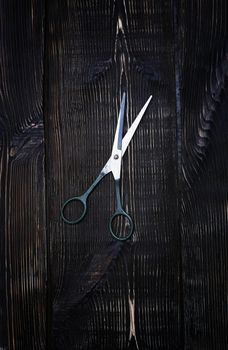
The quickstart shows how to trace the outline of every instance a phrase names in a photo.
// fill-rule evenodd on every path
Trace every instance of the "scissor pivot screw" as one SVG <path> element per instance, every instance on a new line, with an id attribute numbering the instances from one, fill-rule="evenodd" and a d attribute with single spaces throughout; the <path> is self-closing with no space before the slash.
<path id="1" fill-rule="evenodd" d="M 117 155 L 118 154 L 114 155 L 114 159 L 116 160 L 120 157 Z"/>

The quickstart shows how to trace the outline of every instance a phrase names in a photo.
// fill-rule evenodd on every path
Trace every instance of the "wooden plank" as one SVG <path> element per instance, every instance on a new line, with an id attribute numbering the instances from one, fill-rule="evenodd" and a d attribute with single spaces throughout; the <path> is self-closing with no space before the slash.
<path id="1" fill-rule="evenodd" d="M 0 113 L 1 137 L 1 166 L 0 170 L 1 192 L 1 230 L 0 243 L 1 247 L 0 264 L 0 291 L 1 295 L 0 330 L 0 349 L 46 349 L 46 253 L 44 183 L 44 160 L 42 108 L 43 44 L 43 22 L 44 10 L 43 1 L 2 1 L 0 4 L 1 39 L 0 48 L 1 70 L 1 90 Z"/>
<path id="2" fill-rule="evenodd" d="M 190 2 L 182 1 L 179 20 L 181 59 L 181 78 L 182 82 L 181 101 L 182 131 L 182 171 L 183 175 L 182 220 L 183 279 L 184 301 L 185 339 L 185 349 L 226 349 L 228 342 L 227 332 L 228 322 L 227 295 L 228 289 L 227 283 L 228 261 L 227 234 L 227 189 L 228 167 L 226 150 L 228 146 L 227 130 L 228 132 L 227 115 L 228 104 L 227 87 L 227 20 L 228 16 L 227 7 L 227 1 L 206 1 Z"/>
<path id="3" fill-rule="evenodd" d="M 159 1 L 130 1 L 84 1 L 75 2 L 59 1 L 48 5 L 47 27 L 47 80 L 45 106 L 47 134 L 47 154 L 48 164 L 47 185 L 48 191 L 47 196 L 50 248 L 51 293 L 53 297 L 53 345 L 55 349 L 125 349 L 129 348 L 158 349 L 179 349 L 182 344 L 180 314 L 180 261 L 177 188 L 176 129 L 176 107 L 173 12 L 172 1 L 166 1 L 165 6 Z M 132 241 L 123 244 L 113 241 L 108 231 L 108 220 L 114 207 L 113 184 L 110 177 L 101 184 L 89 201 L 89 211 L 84 221 L 79 225 L 65 225 L 60 218 L 60 206 L 67 197 L 82 193 L 98 173 L 109 155 L 113 140 L 119 103 L 123 90 L 127 90 L 127 108 L 125 128 L 129 126 L 148 97 L 152 92 L 154 99 L 145 116 L 123 162 L 123 202 L 137 225 Z"/>

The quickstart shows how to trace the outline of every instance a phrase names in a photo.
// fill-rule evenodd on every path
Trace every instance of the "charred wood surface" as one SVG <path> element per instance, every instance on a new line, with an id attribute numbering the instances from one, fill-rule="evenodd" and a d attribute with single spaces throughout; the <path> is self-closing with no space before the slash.
<path id="1" fill-rule="evenodd" d="M 228 114 L 227 1 L 140 0 L 14 1 L 1 0 L 0 4 L 1 34 L 0 50 L 1 68 L 0 127 L 0 180 L 1 184 L 0 215 L 0 350 L 35 349 L 71 350 L 80 349 L 115 350 L 119 349 L 188 350 L 228 350 L 228 323 L 227 286 L 228 252 L 227 244 L 228 192 Z M 60 219 L 60 207 L 68 197 L 82 194 L 101 170 L 111 151 L 121 97 L 125 90 L 127 94 L 125 133 L 150 94 L 154 96 L 124 157 L 121 187 L 124 207 L 131 215 L 136 225 L 133 238 L 125 243 L 114 241 L 109 233 L 108 222 L 114 208 L 114 185 L 111 175 L 104 180 L 89 199 L 88 212 L 84 220 L 78 225 L 67 225 Z"/>
<path id="2" fill-rule="evenodd" d="M 43 106 L 43 53 L 44 31 L 43 27 L 44 5 L 42 1 L 2 1 L 0 3 L 0 15 L 1 29 L 0 52 L 1 71 L 0 86 L 1 91 L 0 102 L 0 171 L 1 193 L 0 208 L 1 212 L 0 247 L 0 348 L 5 350 L 12 349 L 46 349 L 46 312 L 47 292 L 46 288 L 47 270 L 47 251 L 45 221 L 45 194 Z"/>

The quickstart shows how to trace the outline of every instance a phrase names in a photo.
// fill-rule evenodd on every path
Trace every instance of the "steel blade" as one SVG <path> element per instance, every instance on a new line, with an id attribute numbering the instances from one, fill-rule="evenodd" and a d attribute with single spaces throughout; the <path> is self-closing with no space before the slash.
<path id="1" fill-rule="evenodd" d="M 121 150 L 122 148 L 122 136 L 123 132 L 124 116 L 125 107 L 126 93 L 124 92 L 122 97 L 120 109 L 118 119 L 115 136 L 113 144 L 112 154 L 116 153 L 117 150 Z"/>
<path id="2" fill-rule="evenodd" d="M 122 157 L 126 151 L 127 148 L 134 135 L 135 132 L 144 114 L 152 98 L 152 94 L 148 99 L 143 107 L 128 130 L 124 137 L 122 141 Z"/>

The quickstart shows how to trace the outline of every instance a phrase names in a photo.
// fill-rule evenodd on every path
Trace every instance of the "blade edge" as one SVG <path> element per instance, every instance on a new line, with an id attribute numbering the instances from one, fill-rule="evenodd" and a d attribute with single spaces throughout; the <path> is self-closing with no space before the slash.
<path id="1" fill-rule="evenodd" d="M 136 130 L 151 100 L 153 96 L 151 94 L 150 96 L 144 105 L 139 113 L 130 127 L 124 137 L 122 141 L 122 157 L 126 151 L 127 148 L 133 137 Z"/>

